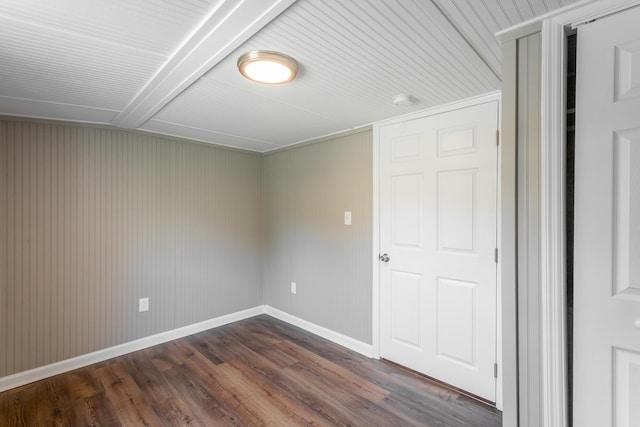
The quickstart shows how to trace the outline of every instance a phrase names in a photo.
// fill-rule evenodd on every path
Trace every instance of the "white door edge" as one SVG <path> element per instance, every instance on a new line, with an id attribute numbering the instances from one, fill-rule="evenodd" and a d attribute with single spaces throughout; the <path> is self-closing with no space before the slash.
<path id="1" fill-rule="evenodd" d="M 497 91 L 487 94 L 397 117 L 374 123 L 373 128 L 373 212 L 372 220 L 373 226 L 373 248 L 372 257 L 373 261 L 372 282 L 372 349 L 373 357 L 380 358 L 380 265 L 378 258 L 380 251 L 380 225 L 379 168 L 380 128 L 392 124 L 457 110 L 472 106 L 493 102 L 497 103 L 498 112 L 498 130 L 501 126 L 501 92 Z M 498 363 L 498 378 L 496 382 L 496 406 L 498 410 L 503 410 L 503 390 L 501 370 L 503 355 L 502 326 L 502 313 L 501 306 L 497 304 L 497 315 L 496 319 L 497 329 L 496 343 L 497 343 L 496 363 Z M 500 273 L 500 262 L 497 266 L 498 270 L 496 287 L 497 297 L 497 302 L 501 304 L 502 284 Z M 497 213 L 497 246 L 499 244 L 502 233 L 501 226 L 500 211 L 498 208 Z M 500 185 L 500 163 L 498 163 L 498 188 Z M 498 203 L 500 203 L 500 191 L 498 191 Z M 517 343 L 510 343 L 514 348 Z M 514 323 L 517 319 L 511 319 Z"/>

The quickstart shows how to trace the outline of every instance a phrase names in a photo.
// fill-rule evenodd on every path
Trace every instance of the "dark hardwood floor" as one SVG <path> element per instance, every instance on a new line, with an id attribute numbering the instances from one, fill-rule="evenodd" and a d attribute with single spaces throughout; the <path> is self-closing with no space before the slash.
<path id="1" fill-rule="evenodd" d="M 263 315 L 116 358 L 18 388 L 0 393 L 0 426 L 95 426 L 183 425 L 206 426 L 228 425 L 247 426 L 330 425 L 372 426 L 501 426 L 501 413 L 495 409 L 435 383 L 419 375 L 387 363 L 369 359 L 276 319 Z"/>

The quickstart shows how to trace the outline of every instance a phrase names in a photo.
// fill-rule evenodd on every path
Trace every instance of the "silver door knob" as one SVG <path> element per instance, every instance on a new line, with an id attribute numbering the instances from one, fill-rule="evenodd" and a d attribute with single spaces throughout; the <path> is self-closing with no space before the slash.
<path id="1" fill-rule="evenodd" d="M 386 254 L 383 254 L 379 255 L 379 260 L 386 263 L 390 261 L 390 259 L 389 255 L 385 253 Z"/>

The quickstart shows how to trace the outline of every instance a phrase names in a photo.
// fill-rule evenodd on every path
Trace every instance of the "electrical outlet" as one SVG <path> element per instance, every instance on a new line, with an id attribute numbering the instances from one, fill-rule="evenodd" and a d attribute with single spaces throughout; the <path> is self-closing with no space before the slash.
<path id="1" fill-rule="evenodd" d="M 295 282 L 291 282 L 291 292 L 292 294 L 296 294 L 297 292 L 297 284 Z"/>
<path id="2" fill-rule="evenodd" d="M 139 301 L 139 312 L 144 312 L 149 310 L 149 298 L 147 297 L 143 298 L 140 298 Z"/>

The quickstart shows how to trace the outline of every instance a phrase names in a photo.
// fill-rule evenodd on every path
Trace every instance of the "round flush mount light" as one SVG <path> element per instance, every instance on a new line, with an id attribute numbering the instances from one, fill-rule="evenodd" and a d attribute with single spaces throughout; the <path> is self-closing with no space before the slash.
<path id="1" fill-rule="evenodd" d="M 407 106 L 411 104 L 415 101 L 415 97 L 411 95 L 407 94 L 398 94 L 400 95 L 396 95 L 392 98 L 392 102 L 397 106 Z"/>
<path id="2" fill-rule="evenodd" d="M 244 77 L 257 83 L 270 84 L 279 84 L 286 83 L 294 79 L 298 70 L 298 64 L 294 59 L 287 55 L 278 52 L 270 51 L 251 51 L 244 54 L 238 59 L 237 64 L 239 71 Z"/>

